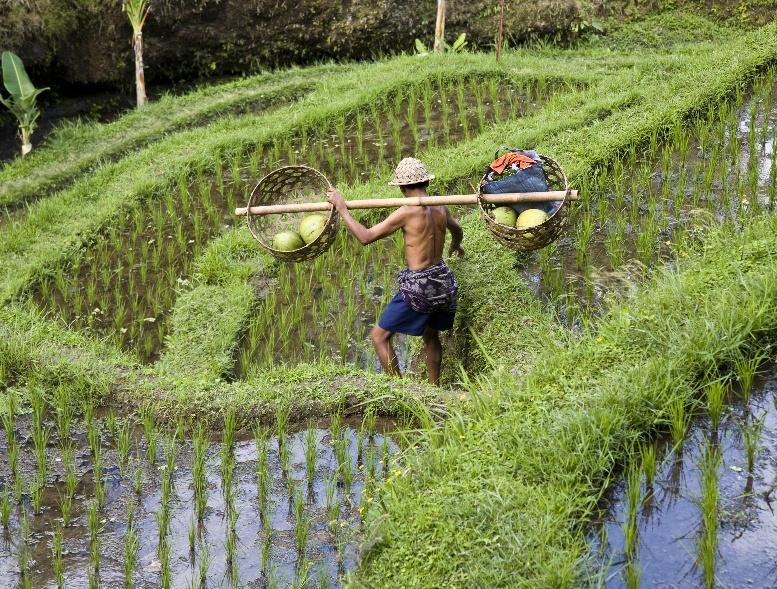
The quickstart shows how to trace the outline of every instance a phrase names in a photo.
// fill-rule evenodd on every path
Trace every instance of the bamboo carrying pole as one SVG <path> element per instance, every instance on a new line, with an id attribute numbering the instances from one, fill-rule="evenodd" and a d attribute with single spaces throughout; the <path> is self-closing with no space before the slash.
<path id="1" fill-rule="evenodd" d="M 352 200 L 345 202 L 348 209 L 396 208 L 406 205 L 417 206 L 450 205 L 465 205 L 478 203 L 478 194 L 453 195 L 379 199 Z M 578 200 L 578 194 L 577 190 L 570 190 L 568 196 L 566 191 L 558 191 L 519 193 L 489 194 L 479 196 L 485 202 L 495 204 L 506 204 L 560 201 L 565 199 L 570 200 Z M 328 202 L 285 204 L 258 206 L 247 208 L 237 208 L 234 213 L 239 216 L 313 212 L 328 212 L 332 205 Z"/>

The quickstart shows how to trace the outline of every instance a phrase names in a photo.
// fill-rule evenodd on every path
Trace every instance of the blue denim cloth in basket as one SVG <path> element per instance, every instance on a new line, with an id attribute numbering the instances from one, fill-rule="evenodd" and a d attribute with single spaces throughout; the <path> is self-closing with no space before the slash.
<path id="1" fill-rule="evenodd" d="M 524 154 L 535 160 L 536 164 L 522 170 L 516 171 L 514 175 L 486 182 L 481 190 L 483 194 L 495 194 L 521 192 L 549 192 L 549 186 L 543 170 L 541 160 L 535 150 L 514 150 Z M 540 209 L 550 215 L 559 208 L 561 202 L 547 202 L 545 203 L 519 203 L 508 205 L 519 214 L 528 209 Z"/>

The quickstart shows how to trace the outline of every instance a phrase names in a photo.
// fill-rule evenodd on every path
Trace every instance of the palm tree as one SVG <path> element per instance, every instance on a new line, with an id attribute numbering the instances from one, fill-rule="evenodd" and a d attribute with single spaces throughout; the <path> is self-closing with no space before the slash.
<path id="1" fill-rule="evenodd" d="M 496 44 L 496 61 L 499 62 L 501 55 L 502 47 L 504 43 L 504 26 L 505 4 L 505 0 L 499 0 L 499 9 L 498 26 Z"/>
<path id="2" fill-rule="evenodd" d="M 123 10 L 127 15 L 133 29 L 133 45 L 135 56 L 135 72 L 136 84 L 137 106 L 142 108 L 147 102 L 147 98 L 145 84 L 143 54 L 143 29 L 150 10 L 150 0 L 125 0 L 122 7 Z"/>
<path id="3" fill-rule="evenodd" d="M 446 8 L 446 4 L 445 0 L 438 0 L 437 7 L 437 12 L 435 32 L 434 49 L 435 52 L 443 52 L 444 50 L 445 17 Z"/>

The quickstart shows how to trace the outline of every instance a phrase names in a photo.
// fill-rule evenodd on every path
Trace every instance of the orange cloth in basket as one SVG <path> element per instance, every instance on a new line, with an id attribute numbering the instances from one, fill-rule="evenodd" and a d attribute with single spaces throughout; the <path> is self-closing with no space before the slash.
<path id="1" fill-rule="evenodd" d="M 502 174 L 504 172 L 505 168 L 512 164 L 516 164 L 521 170 L 528 168 L 536 163 L 531 157 L 518 153 L 510 152 L 498 158 L 490 164 L 490 168 L 498 174 Z"/>

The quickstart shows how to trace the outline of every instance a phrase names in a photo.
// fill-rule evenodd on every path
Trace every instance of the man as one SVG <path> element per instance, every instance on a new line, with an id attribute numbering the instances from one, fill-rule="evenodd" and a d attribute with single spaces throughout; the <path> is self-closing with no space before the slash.
<path id="1" fill-rule="evenodd" d="M 401 376 L 391 339 L 395 332 L 423 337 L 429 380 L 432 384 L 438 385 L 442 356 L 442 349 L 438 331 L 448 330 L 453 326 L 457 302 L 457 284 L 451 271 L 442 259 L 446 230 L 451 231 L 452 239 L 448 255 L 464 256 L 461 244 L 464 231 L 445 206 L 402 206 L 376 225 L 368 229 L 352 217 L 341 194 L 335 189 L 328 192 L 328 199 L 336 208 L 348 230 L 365 246 L 402 229 L 407 267 L 399 276 L 400 289 L 390 302 L 370 334 L 384 373 Z M 427 196 L 427 186 L 434 176 L 429 174 L 423 163 L 414 158 L 405 158 L 398 165 L 394 178 L 388 185 L 398 186 L 405 197 Z"/>

